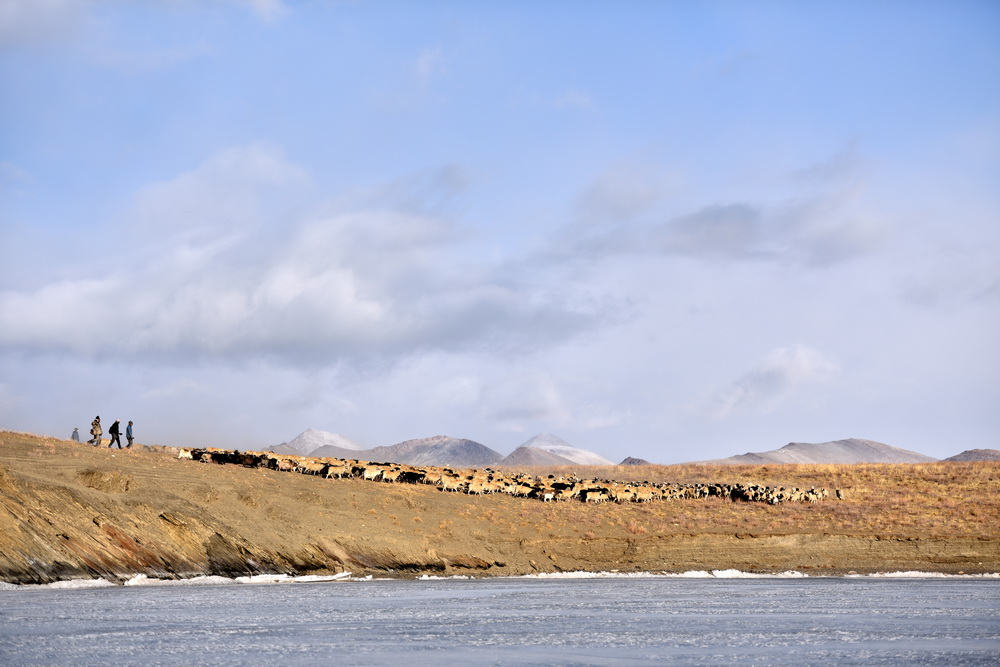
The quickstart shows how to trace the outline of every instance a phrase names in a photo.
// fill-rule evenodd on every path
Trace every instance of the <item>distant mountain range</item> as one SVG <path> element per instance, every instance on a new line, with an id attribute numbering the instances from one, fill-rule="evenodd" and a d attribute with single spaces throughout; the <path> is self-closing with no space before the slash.
<path id="1" fill-rule="evenodd" d="M 270 449 L 276 453 L 395 462 L 413 465 L 475 467 L 497 465 L 514 466 L 611 465 L 610 461 L 593 452 L 576 448 L 553 434 L 540 434 L 525 442 L 506 457 L 492 449 L 472 440 L 441 435 L 409 440 L 392 445 L 365 448 L 342 435 L 314 429 L 308 429 L 291 440 Z"/>
<path id="2" fill-rule="evenodd" d="M 276 453 L 395 462 L 415 465 L 469 467 L 502 466 L 612 466 L 613 462 L 592 451 L 577 448 L 557 436 L 547 433 L 537 435 L 523 443 L 506 456 L 476 441 L 442 435 L 408 440 L 397 444 L 367 448 L 342 435 L 314 429 L 308 429 L 291 440 L 270 449 Z M 731 464 L 822 463 L 924 463 L 938 460 L 916 452 L 865 439 L 851 438 L 820 443 L 792 442 L 778 449 L 761 452 L 752 452 L 700 463 Z M 1000 461 L 1000 449 L 972 449 L 948 458 L 943 461 Z M 650 462 L 628 456 L 618 465 L 644 465 Z"/>
<path id="3" fill-rule="evenodd" d="M 736 464 L 803 463 L 911 463 L 932 462 L 937 460 L 919 453 L 864 439 L 852 438 L 821 443 L 790 443 L 779 449 L 762 452 L 753 452 L 704 462 L 707 463 Z"/>

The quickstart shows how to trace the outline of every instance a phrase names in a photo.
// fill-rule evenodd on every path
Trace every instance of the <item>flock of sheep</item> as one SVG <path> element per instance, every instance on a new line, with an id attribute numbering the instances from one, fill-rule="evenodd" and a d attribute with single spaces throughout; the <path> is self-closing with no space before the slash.
<path id="1" fill-rule="evenodd" d="M 374 481 L 436 485 L 442 491 L 472 494 L 501 493 L 546 501 L 561 501 L 576 500 L 595 503 L 613 501 L 619 503 L 721 497 L 736 501 L 776 504 L 783 502 L 815 502 L 829 497 L 826 489 L 805 489 L 742 484 L 694 484 L 635 482 L 620 482 L 598 478 L 582 479 L 573 474 L 563 477 L 551 475 L 547 477 L 489 469 L 457 470 L 448 467 L 412 466 L 404 464 L 370 462 L 350 459 L 322 458 L 206 448 L 179 450 L 178 458 L 211 463 L 232 464 L 335 478 L 351 477 Z M 841 499 L 842 493 L 837 489 L 836 496 Z"/>

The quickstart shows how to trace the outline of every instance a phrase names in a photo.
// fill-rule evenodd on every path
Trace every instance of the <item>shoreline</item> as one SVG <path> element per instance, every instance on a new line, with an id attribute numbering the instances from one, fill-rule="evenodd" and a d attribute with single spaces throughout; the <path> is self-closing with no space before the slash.
<path id="1" fill-rule="evenodd" d="M 745 537 L 712 535 L 692 535 L 639 547 L 644 553 L 622 561 L 621 554 L 629 545 L 594 544 L 593 551 L 542 549 L 545 560 L 533 550 L 520 554 L 519 562 L 486 561 L 477 550 L 413 563 L 405 547 L 394 551 L 367 551 L 345 541 L 331 546 L 341 554 L 303 567 L 286 567 L 294 562 L 302 563 L 303 554 L 280 550 L 267 554 L 271 563 L 284 562 L 285 568 L 264 567 L 249 554 L 225 565 L 210 560 L 195 568 L 149 567 L 130 569 L 98 564 L 99 554 L 89 554 L 83 567 L 66 567 L 66 563 L 35 563 L 33 568 L 17 570 L 0 566 L 0 582 L 15 585 L 44 585 L 73 580 L 105 580 L 116 586 L 141 576 L 152 580 L 182 582 L 209 576 L 235 581 L 293 578 L 307 580 L 411 579 L 580 578 L 592 576 L 638 577 L 651 576 L 683 578 L 733 572 L 745 578 L 817 577 L 884 577 L 897 573 L 918 573 L 927 577 L 992 577 L 1000 574 L 1000 540 L 946 541 L 920 541 L 912 539 L 879 539 L 802 535 Z M 173 553 L 156 554 L 161 563 L 177 557 Z M 608 549 L 616 553 L 614 560 L 605 556 Z"/>
<path id="2" fill-rule="evenodd" d="M 331 583 L 361 583 L 377 581 L 406 581 L 410 582 L 445 581 L 538 580 L 633 579 L 761 580 L 808 579 L 849 579 L 902 581 L 913 580 L 1000 580 L 1000 572 L 984 573 L 953 573 L 918 571 L 905 571 L 841 574 L 810 574 L 794 571 L 772 573 L 748 572 L 732 569 L 706 571 L 696 570 L 681 572 L 599 572 L 581 571 L 489 576 L 464 575 L 372 576 L 354 576 L 350 572 L 336 575 L 307 575 L 265 574 L 236 577 L 226 577 L 219 575 L 199 575 L 168 579 L 153 578 L 141 573 L 123 581 L 112 581 L 102 577 L 90 578 L 63 579 L 43 584 L 22 584 L 0 581 L 0 593 L 21 590 L 85 590 L 97 588 L 155 587 L 166 586 L 261 585 Z"/>

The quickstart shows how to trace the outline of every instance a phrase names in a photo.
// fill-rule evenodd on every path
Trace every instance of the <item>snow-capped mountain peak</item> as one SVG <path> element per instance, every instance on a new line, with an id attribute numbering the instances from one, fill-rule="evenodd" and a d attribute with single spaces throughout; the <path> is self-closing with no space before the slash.
<path id="1" fill-rule="evenodd" d="M 594 452 L 577 448 L 555 435 L 547 433 L 543 433 L 535 436 L 520 446 L 540 449 L 567 459 L 579 465 L 614 465 L 611 461 Z"/>
<path id="2" fill-rule="evenodd" d="M 360 451 L 366 448 L 340 434 L 310 428 L 304 431 L 291 440 L 273 449 L 285 453 L 295 453 L 305 455 L 321 447 L 331 446 L 347 450 Z"/>

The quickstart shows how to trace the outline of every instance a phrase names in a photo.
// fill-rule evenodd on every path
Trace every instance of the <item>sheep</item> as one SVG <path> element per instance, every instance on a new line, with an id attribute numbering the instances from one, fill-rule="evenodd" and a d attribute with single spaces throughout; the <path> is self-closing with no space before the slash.
<path id="1" fill-rule="evenodd" d="M 177 458 L 204 462 L 227 463 L 322 476 L 326 478 L 359 477 L 369 481 L 434 484 L 442 491 L 463 491 L 469 494 L 501 493 L 538 499 L 544 502 L 578 500 L 590 503 L 613 501 L 618 503 L 717 497 L 746 502 L 764 502 L 774 505 L 784 502 L 818 502 L 832 495 L 826 488 L 803 489 L 765 486 L 757 484 L 692 484 L 637 482 L 618 482 L 595 478 L 584 480 L 574 474 L 564 477 L 553 475 L 537 476 L 524 473 L 506 474 L 487 468 L 461 472 L 447 467 L 418 468 L 400 464 L 338 459 L 326 457 L 310 457 L 206 448 L 178 448 Z M 835 489 L 833 495 L 842 500 L 844 496 L 841 489 Z"/>

